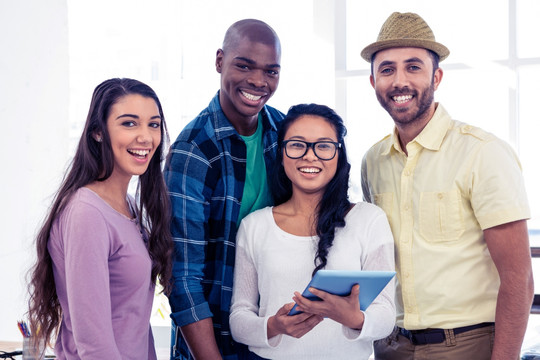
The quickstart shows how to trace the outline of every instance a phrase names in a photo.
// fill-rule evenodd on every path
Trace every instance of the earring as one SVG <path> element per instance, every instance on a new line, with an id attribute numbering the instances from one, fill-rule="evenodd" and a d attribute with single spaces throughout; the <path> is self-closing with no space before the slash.
<path id="1" fill-rule="evenodd" d="M 96 136 L 96 139 L 95 140 L 100 143 L 102 142 L 102 137 L 100 136 Z"/>

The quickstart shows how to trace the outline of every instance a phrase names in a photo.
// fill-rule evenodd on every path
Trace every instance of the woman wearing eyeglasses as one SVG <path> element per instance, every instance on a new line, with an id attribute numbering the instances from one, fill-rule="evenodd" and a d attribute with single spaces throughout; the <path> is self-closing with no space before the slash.
<path id="1" fill-rule="evenodd" d="M 319 269 L 394 271 L 393 240 L 386 216 L 382 210 L 368 203 L 351 204 L 348 199 L 349 165 L 344 140 L 346 129 L 341 118 L 329 107 L 313 104 L 303 104 L 292 107 L 285 118 L 278 137 L 277 161 L 271 184 L 276 205 L 254 212 L 243 220 L 238 231 L 234 283 L 230 321 L 231 331 L 235 340 L 249 346 L 248 359 L 342 359 L 347 358 L 368 359 L 372 351 L 372 341 L 389 335 L 393 327 L 395 316 L 393 280 L 364 312 L 360 310 L 358 295 L 360 290 L 357 284 L 351 290 L 351 294 L 343 297 L 316 290 L 311 291 L 324 301 L 310 301 L 299 294 Z M 292 316 L 288 315 L 295 302 L 303 313 Z"/>

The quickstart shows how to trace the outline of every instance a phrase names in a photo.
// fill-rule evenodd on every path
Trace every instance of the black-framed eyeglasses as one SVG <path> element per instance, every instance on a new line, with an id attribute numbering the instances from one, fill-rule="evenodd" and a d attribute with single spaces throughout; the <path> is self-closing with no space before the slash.
<path id="1" fill-rule="evenodd" d="M 292 159 L 297 159 L 303 157 L 311 147 L 315 155 L 315 156 L 321 160 L 331 160 L 336 156 L 337 149 L 341 148 L 341 143 L 329 141 L 308 142 L 300 140 L 284 140 L 283 143 L 283 147 L 287 156 Z"/>

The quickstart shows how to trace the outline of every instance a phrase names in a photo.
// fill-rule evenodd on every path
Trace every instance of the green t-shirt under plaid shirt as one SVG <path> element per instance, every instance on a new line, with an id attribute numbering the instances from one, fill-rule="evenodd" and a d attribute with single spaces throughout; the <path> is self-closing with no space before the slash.
<path id="1" fill-rule="evenodd" d="M 259 113 L 257 129 L 255 133 L 249 136 L 241 136 L 246 145 L 246 178 L 241 203 L 240 212 L 237 223 L 239 224 L 244 217 L 254 211 L 272 205 L 272 198 L 268 187 L 267 174 L 264 159 L 262 137 L 262 117 Z"/>
<path id="2" fill-rule="evenodd" d="M 171 307 L 171 317 L 175 326 L 183 326 L 212 316 L 217 345 L 225 359 L 236 359 L 235 343 L 229 331 L 229 310 L 232 293 L 237 225 L 246 172 L 246 147 L 243 140 L 225 116 L 220 106 L 218 93 L 206 108 L 184 128 L 170 149 L 164 173 L 170 196 L 172 209 L 171 231 L 175 246 L 173 265 L 173 289 L 169 299 Z M 277 127 L 285 115 L 271 107 L 265 105 L 260 113 L 262 117 L 262 138 L 264 159 L 267 173 L 271 170 L 276 157 L 277 143 Z M 174 334 L 176 338 L 173 358 L 191 358 L 186 344 L 178 334 Z"/>

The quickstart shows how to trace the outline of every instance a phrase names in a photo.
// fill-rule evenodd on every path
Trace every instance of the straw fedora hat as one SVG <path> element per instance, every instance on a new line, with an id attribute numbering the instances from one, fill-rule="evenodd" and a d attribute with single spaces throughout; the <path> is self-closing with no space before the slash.
<path id="1" fill-rule="evenodd" d="M 361 53 L 361 57 L 370 63 L 373 55 L 377 52 L 386 49 L 396 47 L 415 47 L 424 48 L 432 51 L 439 55 L 439 61 L 443 60 L 449 55 L 450 51 L 443 45 L 435 41 L 435 37 L 431 29 L 428 25 L 418 14 L 412 13 L 405 13 L 393 12 L 382 26 L 378 36 L 377 41 L 364 48 Z"/>

